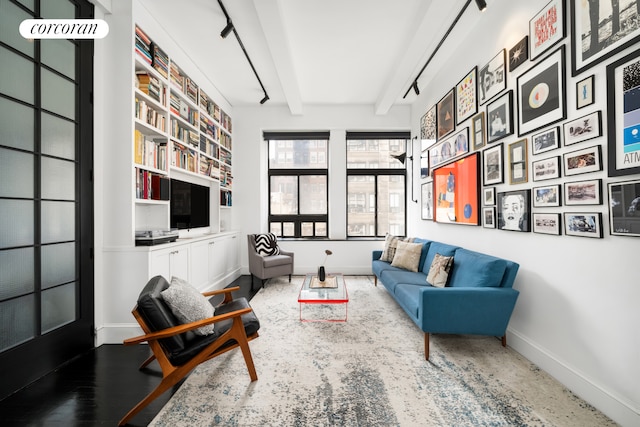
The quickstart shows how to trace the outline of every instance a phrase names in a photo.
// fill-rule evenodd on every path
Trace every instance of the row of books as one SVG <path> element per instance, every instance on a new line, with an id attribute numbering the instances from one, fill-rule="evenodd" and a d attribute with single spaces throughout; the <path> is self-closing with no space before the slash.
<path id="1" fill-rule="evenodd" d="M 220 150 L 220 154 L 219 156 L 220 160 L 229 165 L 231 165 L 232 157 L 231 152 L 221 148 Z"/>
<path id="2" fill-rule="evenodd" d="M 135 49 L 137 54 L 146 62 L 150 65 L 152 64 L 153 60 L 152 50 L 151 45 L 151 41 L 145 33 L 136 25 L 135 32 Z"/>
<path id="3" fill-rule="evenodd" d="M 233 131 L 232 130 L 232 124 L 231 117 L 227 114 L 201 89 L 200 90 L 200 107 L 204 109 L 207 113 L 225 129 L 229 132 Z"/>
<path id="4" fill-rule="evenodd" d="M 159 200 L 168 200 L 168 193 L 162 195 L 161 188 L 161 182 L 168 179 L 161 175 L 153 173 L 143 169 L 135 168 L 136 176 L 136 199 Z"/>
<path id="5" fill-rule="evenodd" d="M 172 62 L 170 66 L 170 80 L 192 101 L 197 104 L 198 102 L 198 85 L 190 78 L 185 74 L 182 71 L 178 65 Z"/>
<path id="6" fill-rule="evenodd" d="M 219 159 L 219 149 L 218 145 L 212 142 L 203 135 L 201 133 L 200 138 L 200 151 L 215 159 Z"/>
<path id="7" fill-rule="evenodd" d="M 224 147 L 230 150 L 232 149 L 232 140 L 231 136 L 223 132 L 221 132 L 219 138 L 219 143 Z"/>
<path id="8" fill-rule="evenodd" d="M 136 98 L 135 101 L 135 117 L 154 127 L 163 132 L 165 132 L 166 126 L 166 120 L 165 116 L 157 111 L 153 108 L 148 106 L 148 104 L 143 100 Z"/>
<path id="9" fill-rule="evenodd" d="M 136 87 L 142 92 L 149 96 L 163 105 L 167 104 L 166 103 L 166 88 L 162 84 L 159 79 L 151 75 L 145 71 L 136 71 Z"/>
<path id="10" fill-rule="evenodd" d="M 168 78 L 169 60 L 168 55 L 156 44 L 152 42 L 153 50 L 153 60 L 152 65 L 164 78 Z"/>
<path id="11" fill-rule="evenodd" d="M 232 193 L 231 191 L 227 191 L 221 190 L 220 193 L 220 205 L 229 207 L 232 206 Z"/>
<path id="12" fill-rule="evenodd" d="M 221 109 L 220 119 L 218 120 L 222 127 L 226 129 L 227 131 L 231 133 L 232 131 L 232 122 L 231 117 L 222 110 Z"/>
<path id="13" fill-rule="evenodd" d="M 219 129 L 213 121 L 204 116 L 202 116 L 200 120 L 200 132 L 204 133 L 214 140 L 219 140 Z"/>
<path id="14" fill-rule="evenodd" d="M 173 166 L 192 172 L 196 173 L 196 157 L 195 152 L 186 147 L 173 143 L 173 150 L 171 162 L 172 166 Z"/>
<path id="15" fill-rule="evenodd" d="M 231 173 L 231 169 L 228 165 L 221 164 L 220 167 L 220 185 L 223 187 L 229 187 L 229 189 L 232 185 L 232 181 L 233 179 Z"/>
<path id="16" fill-rule="evenodd" d="M 134 134 L 134 160 L 136 164 L 146 166 L 152 168 L 166 171 L 167 169 L 166 159 L 167 151 L 167 145 L 166 140 L 154 140 L 135 129 Z"/>
<path id="17" fill-rule="evenodd" d="M 186 128 L 177 120 L 172 118 L 171 121 L 171 136 L 183 142 L 187 143 L 196 148 L 199 146 L 199 137 L 198 133 Z"/>
<path id="18" fill-rule="evenodd" d="M 200 161 L 200 173 L 215 179 L 219 179 L 220 174 L 220 170 L 216 162 L 210 159 L 201 156 Z"/>
<path id="19" fill-rule="evenodd" d="M 170 99 L 170 111 L 174 114 L 181 117 L 190 123 L 192 126 L 197 127 L 199 119 L 199 111 L 190 107 L 189 104 L 182 100 L 180 96 L 171 90 Z"/>

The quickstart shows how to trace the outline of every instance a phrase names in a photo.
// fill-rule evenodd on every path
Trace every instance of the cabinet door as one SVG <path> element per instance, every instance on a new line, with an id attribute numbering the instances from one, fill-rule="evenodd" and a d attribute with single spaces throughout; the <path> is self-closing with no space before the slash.
<path id="1" fill-rule="evenodd" d="M 226 268 L 226 273 L 228 274 L 236 270 L 240 267 L 240 247 L 238 235 L 233 235 L 228 238 L 229 242 L 228 247 L 228 252 L 229 256 Z"/>
<path id="2" fill-rule="evenodd" d="M 209 247 L 209 279 L 212 283 L 217 282 L 223 278 L 225 274 L 228 254 L 227 248 L 225 244 L 225 237 L 221 238 L 216 238 Z"/>
<path id="3" fill-rule="evenodd" d="M 212 283 L 210 271 L 211 267 L 210 253 L 214 243 L 213 239 L 194 243 L 191 246 L 190 262 L 191 268 L 191 282 L 198 290 L 205 290 Z"/>
<path id="4" fill-rule="evenodd" d="M 150 269 L 151 277 L 158 275 L 162 275 L 166 280 L 170 281 L 172 276 L 176 276 L 185 280 L 190 280 L 189 273 L 189 251 L 188 247 L 175 247 L 151 252 Z"/>

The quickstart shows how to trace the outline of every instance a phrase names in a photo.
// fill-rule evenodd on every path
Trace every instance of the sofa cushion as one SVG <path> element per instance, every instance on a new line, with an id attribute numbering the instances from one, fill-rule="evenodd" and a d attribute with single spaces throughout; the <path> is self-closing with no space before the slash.
<path id="1" fill-rule="evenodd" d="M 456 252 L 456 250 L 460 247 L 451 245 L 438 242 L 431 242 L 429 246 L 422 270 L 426 274 L 428 274 L 430 268 L 436 253 L 438 253 L 443 256 L 453 256 Z"/>
<path id="2" fill-rule="evenodd" d="M 395 255 L 397 244 L 400 241 L 406 241 L 411 242 L 414 240 L 411 238 L 405 238 L 398 236 L 387 234 L 385 240 L 385 246 L 382 254 L 380 258 L 381 261 L 385 261 L 391 263 Z"/>
<path id="3" fill-rule="evenodd" d="M 189 323 L 213 317 L 214 313 L 214 308 L 202 294 L 189 283 L 176 277 L 172 277 L 171 284 L 168 288 L 161 292 L 161 296 L 177 319 L 183 323 Z M 214 325 L 210 324 L 194 330 L 194 333 L 201 335 L 208 335 L 214 333 Z"/>
<path id="4" fill-rule="evenodd" d="M 291 257 L 287 255 L 275 255 L 271 256 L 265 256 L 262 260 L 264 268 L 276 267 L 275 266 L 291 264 Z"/>
<path id="5" fill-rule="evenodd" d="M 506 260 L 483 254 L 465 249 L 459 249 L 455 252 L 454 265 L 453 270 L 450 276 L 449 287 L 500 287 L 501 283 L 507 264 Z"/>
<path id="6" fill-rule="evenodd" d="M 419 319 L 419 303 L 421 290 L 425 286 L 418 286 L 407 284 L 398 284 L 396 288 L 394 296 L 396 300 L 415 322 Z"/>
<path id="7" fill-rule="evenodd" d="M 418 272 L 419 264 L 423 246 L 423 243 L 413 243 L 402 241 L 397 242 L 395 255 L 391 265 L 395 267 L 402 268 L 414 272 Z"/>
<path id="8" fill-rule="evenodd" d="M 275 234 L 271 233 L 267 233 L 263 234 L 255 234 L 255 243 L 256 251 L 259 255 L 263 256 L 267 256 L 278 255 L 280 252 Z"/>
<path id="9" fill-rule="evenodd" d="M 435 287 L 445 287 L 447 283 L 451 270 L 454 260 L 454 256 L 444 256 L 437 253 L 434 258 L 427 275 L 426 282 L 431 285 Z"/>
<path id="10" fill-rule="evenodd" d="M 419 286 L 428 286 L 426 282 L 426 274 L 419 272 L 412 272 L 402 269 L 390 266 L 389 268 L 382 271 L 379 277 L 384 285 L 391 293 L 395 293 L 395 289 L 398 284 L 407 284 Z"/>

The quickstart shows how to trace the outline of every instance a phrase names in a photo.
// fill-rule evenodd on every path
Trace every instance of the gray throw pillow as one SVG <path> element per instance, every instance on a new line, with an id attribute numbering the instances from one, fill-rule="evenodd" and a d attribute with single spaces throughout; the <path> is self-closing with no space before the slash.
<path id="1" fill-rule="evenodd" d="M 170 287 L 161 292 L 161 296 L 178 320 L 183 323 L 189 323 L 209 318 L 214 316 L 214 308 L 204 296 L 199 291 L 186 281 L 176 277 L 172 277 Z M 210 324 L 196 329 L 192 332 L 204 336 L 214 333 L 214 325 Z"/>

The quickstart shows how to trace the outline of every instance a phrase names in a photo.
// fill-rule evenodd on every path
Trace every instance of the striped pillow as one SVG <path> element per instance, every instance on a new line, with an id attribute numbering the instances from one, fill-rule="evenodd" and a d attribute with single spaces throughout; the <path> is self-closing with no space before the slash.
<path id="1" fill-rule="evenodd" d="M 267 233 L 265 234 L 255 234 L 255 240 L 256 252 L 262 256 L 269 256 L 276 255 L 280 254 L 280 250 L 277 244 L 277 239 L 274 233 Z"/>

